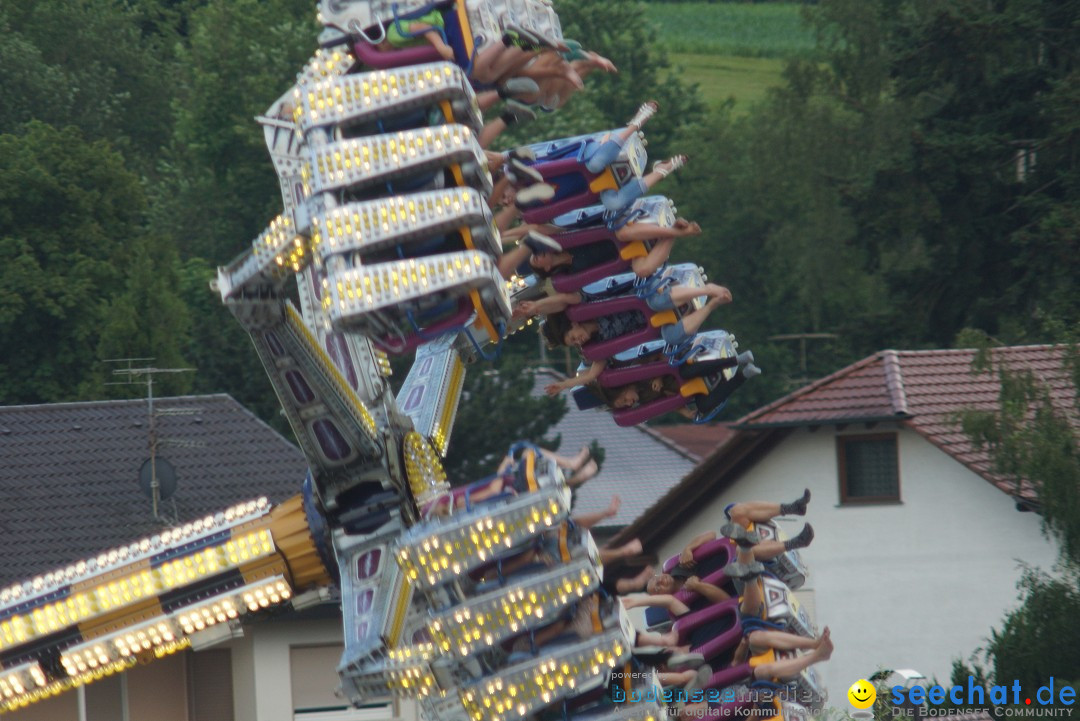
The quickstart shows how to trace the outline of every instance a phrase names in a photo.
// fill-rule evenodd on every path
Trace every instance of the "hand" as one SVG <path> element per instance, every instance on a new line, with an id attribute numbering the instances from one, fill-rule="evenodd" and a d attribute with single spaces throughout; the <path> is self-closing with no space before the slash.
<path id="1" fill-rule="evenodd" d="M 684 549 L 681 553 L 679 557 L 680 564 L 685 567 L 692 567 L 696 565 L 696 562 L 693 555 L 693 550 L 689 549 Z"/>
<path id="2" fill-rule="evenodd" d="M 605 513 L 608 517 L 612 517 L 616 516 L 618 512 L 621 505 L 621 499 L 619 495 L 614 495 L 610 503 L 608 508 Z"/>
<path id="3" fill-rule="evenodd" d="M 701 579 L 696 576 L 690 576 L 684 583 L 684 588 L 690 590 L 694 590 L 701 583 Z"/>
<path id="4" fill-rule="evenodd" d="M 565 387 L 561 384 L 557 382 L 549 385 L 545 387 L 545 392 L 550 396 L 558 395 Z"/>
<path id="5" fill-rule="evenodd" d="M 650 380 L 650 387 L 652 391 L 658 393 L 663 390 L 663 378 L 658 377 Z"/>
<path id="6" fill-rule="evenodd" d="M 730 303 L 732 300 L 732 295 L 729 289 L 725 287 L 710 283 L 705 288 L 705 292 L 710 298 L 715 300 L 720 304 Z"/>
<path id="7" fill-rule="evenodd" d="M 617 68 L 611 60 L 596 53 L 591 51 L 587 51 L 587 55 L 589 56 L 589 60 L 593 65 L 606 72 L 611 73 L 618 73 Z"/>
<path id="8" fill-rule="evenodd" d="M 533 301 L 523 301 L 514 307 L 512 317 L 517 318 L 521 318 L 530 317 L 536 315 L 536 303 Z"/>

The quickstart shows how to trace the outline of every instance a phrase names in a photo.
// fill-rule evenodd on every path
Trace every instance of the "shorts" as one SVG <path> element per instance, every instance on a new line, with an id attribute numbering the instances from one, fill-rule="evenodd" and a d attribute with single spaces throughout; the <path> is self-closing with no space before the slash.
<path id="1" fill-rule="evenodd" d="M 661 329 L 661 335 L 666 344 L 671 345 L 678 345 L 688 340 L 690 337 L 685 330 L 683 320 L 680 319 L 677 323 L 665 325 Z"/>
<path id="2" fill-rule="evenodd" d="M 660 311 L 671 310 L 676 307 L 671 297 L 670 286 L 666 286 L 660 291 L 649 294 L 645 299 L 648 306 L 651 310 Z"/>
<path id="3" fill-rule="evenodd" d="M 405 20 L 391 21 L 386 24 L 386 40 L 395 47 L 407 47 L 417 45 L 423 40 L 422 33 L 416 37 L 412 37 L 406 34 L 408 27 L 413 24 L 421 24 L 430 26 L 437 32 L 444 35 L 445 22 L 440 11 L 435 10 L 412 19 Z"/>

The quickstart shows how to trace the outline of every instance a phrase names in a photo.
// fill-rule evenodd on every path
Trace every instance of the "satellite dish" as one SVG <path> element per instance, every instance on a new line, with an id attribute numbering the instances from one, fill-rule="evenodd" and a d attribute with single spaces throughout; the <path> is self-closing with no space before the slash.
<path id="1" fill-rule="evenodd" d="M 158 485 L 158 500 L 167 500 L 175 493 L 177 486 L 177 477 L 175 469 L 166 459 L 159 457 L 155 459 L 147 459 L 142 465 L 139 472 L 139 485 L 143 492 L 153 500 L 152 482 L 155 475 Z"/>

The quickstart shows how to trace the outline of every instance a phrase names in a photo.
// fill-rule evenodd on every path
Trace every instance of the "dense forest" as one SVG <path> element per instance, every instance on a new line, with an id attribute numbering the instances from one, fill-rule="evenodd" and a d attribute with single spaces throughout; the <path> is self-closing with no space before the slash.
<path id="1" fill-rule="evenodd" d="M 782 83 L 747 114 L 710 106 L 671 68 L 640 3 L 558 0 L 564 31 L 616 62 L 620 74 L 596 78 L 563 111 L 521 128 L 507 143 L 618 126 L 648 97 L 663 109 L 648 127 L 653 158 L 678 150 L 691 156 L 690 166 L 662 187 L 706 232 L 680 244 L 676 258 L 696 262 L 734 293 L 735 302 L 711 321 L 735 333 L 767 372 L 744 389 L 728 417 L 785 393 L 790 380 L 803 374 L 796 344 L 768 340 L 778 335 L 814 333 L 836 336 L 815 342 L 805 372 L 817 377 L 878 349 L 950 347 L 964 328 L 979 329 L 1003 343 L 1045 342 L 1080 319 L 1080 113 L 1076 48 L 1080 46 L 1080 3 L 1037 0 L 825 0 L 802 8 L 815 46 L 786 62 Z M 318 30 L 309 0 L 44 0 L 0 5 L 0 252 L 6 261 L 0 272 L 0 396 L 7 405 L 109 397 L 132 390 L 108 385 L 112 357 L 152 357 L 158 367 L 195 367 L 198 372 L 162 378 L 157 393 L 228 392 L 279 427 L 276 402 L 244 333 L 207 286 L 216 268 L 243 250 L 280 208 L 279 190 L 254 117 L 280 96 L 314 48 Z M 495 371 L 471 374 L 471 392 L 508 397 L 476 418 L 527 416 L 528 430 L 508 423 L 505 432 L 536 434 L 561 412 L 557 403 L 523 400 L 522 366 L 538 357 L 534 332 L 511 338 Z"/>

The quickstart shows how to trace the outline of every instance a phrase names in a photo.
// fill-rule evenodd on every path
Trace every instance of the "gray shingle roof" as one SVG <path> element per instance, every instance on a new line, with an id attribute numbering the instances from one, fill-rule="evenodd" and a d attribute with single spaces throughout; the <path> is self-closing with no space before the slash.
<path id="1" fill-rule="evenodd" d="M 565 392 L 568 410 L 564 418 L 549 431 L 548 437 L 561 434 L 560 455 L 572 455 L 595 439 L 607 451 L 601 472 L 578 491 L 575 513 L 600 511 L 607 507 L 613 495 L 618 494 L 622 500 L 619 515 L 605 522 L 603 526 L 625 526 L 639 516 L 693 469 L 697 462 L 658 433 L 645 426 L 623 427 L 616 425 L 610 413 L 599 409 L 579 412 L 569 394 Z M 553 371 L 544 369 L 536 373 L 533 395 L 540 396 L 548 382 L 565 377 Z"/>
<path id="2" fill-rule="evenodd" d="M 147 401 L 133 400 L 0 407 L 0 585 L 31 577 L 162 530 L 167 524 L 153 520 L 150 500 L 139 487 L 139 468 L 149 458 Z M 226 394 L 155 399 L 155 410 L 182 409 L 193 412 L 157 415 L 158 438 L 187 445 L 167 443 L 158 453 L 175 467 L 178 478 L 176 494 L 162 506 L 169 516 L 176 515 L 181 522 L 197 519 L 239 502 L 265 496 L 276 503 L 299 492 L 307 467 L 300 450 Z"/>

